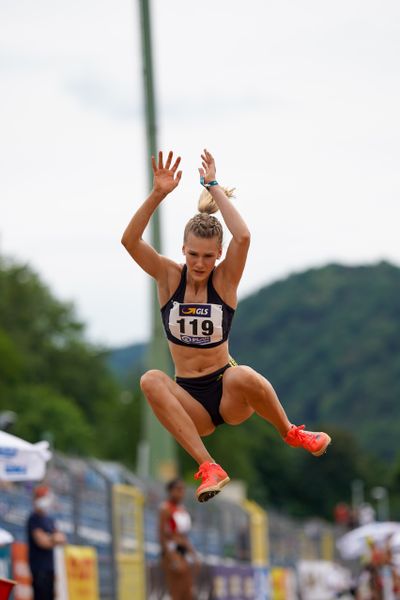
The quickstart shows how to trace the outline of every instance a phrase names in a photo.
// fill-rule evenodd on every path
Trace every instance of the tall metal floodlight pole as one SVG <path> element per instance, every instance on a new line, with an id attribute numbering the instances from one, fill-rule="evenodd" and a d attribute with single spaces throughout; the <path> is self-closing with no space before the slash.
<path id="1" fill-rule="evenodd" d="M 144 405 L 145 414 L 143 419 L 144 433 L 141 447 L 142 467 L 142 473 L 164 480 L 176 476 L 176 445 L 173 439 L 157 420 L 146 401 Z M 139 0 L 140 10 L 143 65 L 144 96 L 146 123 L 148 178 L 148 188 L 152 189 L 153 175 L 151 165 L 151 155 L 156 156 L 157 148 L 157 132 L 151 37 L 150 0 Z M 152 332 L 148 360 L 149 367 L 159 369 L 169 373 L 171 369 L 171 363 L 159 313 L 159 305 L 155 283 L 153 281 L 151 294 L 152 298 Z M 151 242 L 156 251 L 161 252 L 161 238 L 160 213 L 159 208 L 152 217 L 151 226 Z"/>

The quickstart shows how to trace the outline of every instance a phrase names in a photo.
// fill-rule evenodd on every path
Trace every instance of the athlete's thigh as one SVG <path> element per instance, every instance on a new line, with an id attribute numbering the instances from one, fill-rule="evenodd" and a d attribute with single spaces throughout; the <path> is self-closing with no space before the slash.
<path id="1" fill-rule="evenodd" d="M 164 566 L 164 572 L 166 577 L 167 585 L 172 598 L 172 600 L 190 600 L 190 591 L 191 587 L 189 566 L 184 558 L 176 552 L 173 552 L 169 557 L 165 559 Z"/>
<path id="2" fill-rule="evenodd" d="M 172 564 L 170 559 L 166 559 L 163 565 L 164 569 L 164 573 L 168 591 L 170 594 L 172 600 L 180 600 L 181 592 L 180 588 L 181 586 L 180 581 L 181 577 L 181 573 L 179 568 L 177 568 Z"/>
<path id="3" fill-rule="evenodd" d="M 168 385 L 171 392 L 178 400 L 192 420 L 193 421 L 200 436 L 205 436 L 210 434 L 216 429 L 209 414 L 203 406 L 185 390 L 172 379 L 168 377 Z"/>
<path id="4" fill-rule="evenodd" d="M 181 600 L 192 600 L 192 595 L 193 579 L 192 574 L 191 567 L 185 559 L 186 565 L 186 570 L 182 573 L 181 580 L 182 581 L 181 588 Z"/>
<path id="5" fill-rule="evenodd" d="M 255 393 L 259 384 L 259 374 L 249 367 L 241 365 L 229 368 L 225 372 L 223 378 L 223 393 L 220 406 L 220 413 L 222 417 L 227 424 L 236 425 L 248 419 L 254 412 L 248 401 L 249 394 Z"/>

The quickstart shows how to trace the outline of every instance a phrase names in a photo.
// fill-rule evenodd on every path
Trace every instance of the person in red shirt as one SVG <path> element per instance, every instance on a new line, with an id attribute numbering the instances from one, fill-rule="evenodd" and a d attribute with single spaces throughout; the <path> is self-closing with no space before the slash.
<path id="1" fill-rule="evenodd" d="M 350 508 L 347 504 L 343 502 L 339 502 L 334 509 L 334 516 L 336 524 L 345 528 L 348 528 L 351 520 Z"/>
<path id="2" fill-rule="evenodd" d="M 185 485 L 181 479 L 177 478 L 168 483 L 166 488 L 168 495 L 167 500 L 161 504 L 159 514 L 159 535 L 163 570 L 165 575 L 167 587 L 172 600 L 193 600 L 193 570 L 192 565 L 198 566 L 197 556 L 189 538 L 189 534 L 191 527 L 191 516 L 183 504 L 185 493 Z"/>

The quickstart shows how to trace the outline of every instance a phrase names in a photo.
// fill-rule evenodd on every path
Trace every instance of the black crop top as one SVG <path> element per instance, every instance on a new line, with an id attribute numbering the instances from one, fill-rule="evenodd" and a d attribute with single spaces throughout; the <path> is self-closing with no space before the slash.
<path id="1" fill-rule="evenodd" d="M 169 341 L 175 344 L 192 347 L 205 347 L 210 348 L 215 347 L 225 342 L 228 338 L 235 310 L 226 304 L 217 293 L 212 282 L 213 272 L 211 273 L 207 282 L 207 303 L 184 303 L 186 284 L 187 266 L 183 265 L 181 279 L 178 288 L 167 303 L 161 309 L 161 315 L 166 335 Z"/>

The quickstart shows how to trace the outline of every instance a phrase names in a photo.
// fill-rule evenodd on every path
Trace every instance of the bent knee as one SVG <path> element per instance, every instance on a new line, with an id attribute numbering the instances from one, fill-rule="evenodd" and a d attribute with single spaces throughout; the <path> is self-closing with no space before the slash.
<path id="1" fill-rule="evenodd" d="M 199 428 L 197 427 L 200 437 L 205 437 L 210 435 L 215 432 L 216 428 L 213 424 L 212 425 Z"/>
<path id="2" fill-rule="evenodd" d="M 250 367 L 243 365 L 239 365 L 228 370 L 226 374 L 226 380 L 224 379 L 224 385 L 231 385 L 235 387 L 245 388 L 249 386 L 253 385 L 257 382 L 259 375 Z"/>
<path id="3" fill-rule="evenodd" d="M 254 410 L 250 407 L 244 412 L 245 413 L 238 416 L 227 416 L 224 420 L 227 425 L 232 426 L 237 426 L 241 424 L 247 420 L 254 412 Z"/>
<path id="4" fill-rule="evenodd" d="M 140 380 L 140 385 L 141 389 L 144 393 L 147 396 L 161 385 L 165 385 L 165 381 L 167 377 L 161 370 L 152 369 L 143 374 Z"/>

